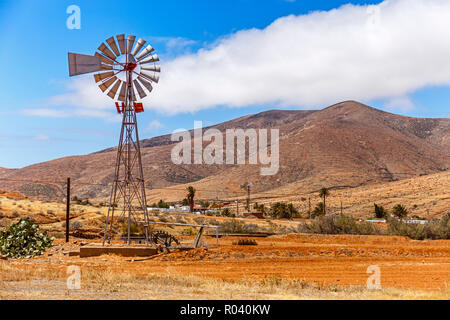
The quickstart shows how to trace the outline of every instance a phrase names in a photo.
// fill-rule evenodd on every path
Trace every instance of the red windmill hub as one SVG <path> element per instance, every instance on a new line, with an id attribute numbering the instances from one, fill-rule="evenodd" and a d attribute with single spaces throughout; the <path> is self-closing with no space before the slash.
<path id="1" fill-rule="evenodd" d="M 124 68 L 123 70 L 125 71 L 129 71 L 132 72 L 137 66 L 137 64 L 133 63 L 127 63 Z"/>

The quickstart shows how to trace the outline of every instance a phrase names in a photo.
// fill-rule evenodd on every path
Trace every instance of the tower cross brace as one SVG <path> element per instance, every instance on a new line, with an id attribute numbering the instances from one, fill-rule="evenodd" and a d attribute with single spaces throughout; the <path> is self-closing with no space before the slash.
<path id="1" fill-rule="evenodd" d="M 131 225 L 138 225 L 139 221 L 144 221 L 145 237 L 146 244 L 149 245 L 148 222 L 148 217 L 145 184 L 137 123 L 136 111 L 133 100 L 134 94 L 132 86 L 132 76 L 134 67 L 127 62 L 126 71 L 127 82 L 126 91 L 126 97 L 123 112 L 122 124 L 115 165 L 115 175 L 111 192 L 108 213 L 106 219 L 103 245 L 112 240 L 115 215 L 119 214 L 118 221 L 122 221 L 127 224 L 127 245 L 131 243 Z"/>

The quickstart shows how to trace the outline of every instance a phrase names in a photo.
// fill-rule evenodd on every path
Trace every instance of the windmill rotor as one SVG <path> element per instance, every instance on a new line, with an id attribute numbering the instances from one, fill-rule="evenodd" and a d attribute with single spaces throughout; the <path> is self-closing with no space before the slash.
<path id="1" fill-rule="evenodd" d="M 136 36 L 121 34 L 109 38 L 102 42 L 93 56 L 74 53 L 69 53 L 69 76 L 75 76 L 85 74 L 94 73 L 95 80 L 102 92 L 112 99 L 116 99 L 117 93 L 119 93 L 118 101 L 125 101 L 126 97 L 126 90 L 127 86 L 131 86 L 131 97 L 132 101 L 137 101 L 137 95 L 141 100 L 153 91 L 153 84 L 159 82 L 161 69 L 157 63 L 160 61 L 159 56 L 155 53 L 155 49 L 142 38 L 136 40 Z M 127 73 L 132 75 L 130 80 L 125 74 Z"/>

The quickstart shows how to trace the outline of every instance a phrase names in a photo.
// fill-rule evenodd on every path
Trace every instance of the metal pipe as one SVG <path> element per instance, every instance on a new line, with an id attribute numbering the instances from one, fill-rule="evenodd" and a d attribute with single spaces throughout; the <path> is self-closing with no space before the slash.
<path id="1" fill-rule="evenodd" d="M 161 222 L 157 222 L 149 221 L 149 224 L 167 225 L 180 226 L 200 227 L 213 228 L 218 228 L 221 226 L 209 225 L 197 225 L 189 224 L 175 223 Z M 141 220 L 140 223 L 143 223 Z"/>

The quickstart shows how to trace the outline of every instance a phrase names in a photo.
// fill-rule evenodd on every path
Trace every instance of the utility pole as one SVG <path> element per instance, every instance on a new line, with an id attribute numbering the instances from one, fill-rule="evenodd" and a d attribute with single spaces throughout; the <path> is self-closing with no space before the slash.
<path id="1" fill-rule="evenodd" d="M 251 186 L 248 182 L 247 185 L 247 198 L 246 202 L 247 201 L 246 205 L 247 207 L 247 211 L 250 212 L 250 194 Z"/>
<path id="2" fill-rule="evenodd" d="M 70 213 L 70 178 L 67 178 L 67 184 L 66 203 L 66 243 L 70 242 L 69 241 L 69 229 L 70 221 L 69 217 Z"/>
<path id="3" fill-rule="evenodd" d="M 311 219 L 311 205 L 310 196 L 308 199 L 309 214 L 309 219 Z"/>

